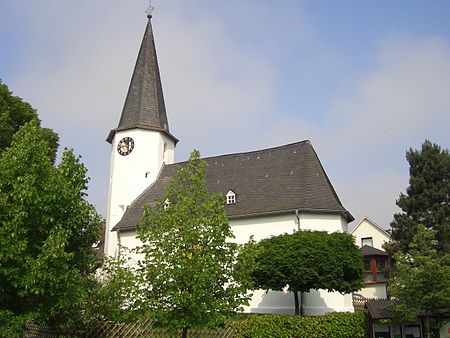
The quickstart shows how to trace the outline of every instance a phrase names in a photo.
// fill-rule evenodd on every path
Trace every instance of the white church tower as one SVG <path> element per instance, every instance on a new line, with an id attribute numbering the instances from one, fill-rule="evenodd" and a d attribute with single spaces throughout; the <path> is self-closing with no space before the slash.
<path id="1" fill-rule="evenodd" d="M 148 20 L 132 77 L 118 126 L 109 133 L 107 140 L 112 146 L 110 170 L 109 192 L 105 241 L 105 254 L 112 256 L 117 255 L 117 232 L 110 231 L 122 217 L 127 207 L 152 183 L 156 180 L 163 163 L 170 164 L 174 162 L 174 149 L 178 140 L 170 133 L 164 100 L 151 22 L 151 15 L 148 15 Z"/>

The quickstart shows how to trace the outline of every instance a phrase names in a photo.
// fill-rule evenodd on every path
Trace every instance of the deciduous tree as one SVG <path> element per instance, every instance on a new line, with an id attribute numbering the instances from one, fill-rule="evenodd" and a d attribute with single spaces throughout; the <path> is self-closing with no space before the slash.
<path id="1" fill-rule="evenodd" d="M 233 235 L 224 211 L 224 197 L 219 194 L 210 194 L 206 189 L 204 176 L 205 164 L 198 151 L 194 151 L 187 164 L 181 167 L 173 180 L 169 183 L 164 198 L 151 205 L 146 206 L 143 220 L 138 227 L 138 237 L 144 244 L 139 251 L 145 257 L 140 263 L 140 272 L 142 280 L 143 299 L 142 306 L 149 309 L 159 325 L 174 329 L 182 329 L 185 337 L 189 328 L 220 325 L 227 317 L 234 315 L 237 310 L 250 299 L 247 293 L 249 279 L 244 270 L 251 265 L 242 261 L 238 264 L 239 245 L 230 241 Z M 247 256 L 240 256 L 241 261 Z"/>
<path id="2" fill-rule="evenodd" d="M 308 231 L 300 231 L 293 234 L 285 234 L 261 240 L 258 245 L 255 269 L 252 275 L 254 279 L 256 286 L 262 289 L 283 290 L 287 285 L 289 291 L 293 292 L 295 303 L 295 314 L 300 315 L 298 292 L 307 292 L 313 289 L 325 289 L 329 291 L 337 291 L 343 293 L 348 293 L 359 290 L 362 286 L 363 259 L 360 251 L 354 242 L 354 238 L 350 234 L 344 233 L 332 233 Z"/>
<path id="3" fill-rule="evenodd" d="M 405 302 L 399 305 L 393 306 L 392 311 L 399 317 L 405 319 L 415 319 L 418 313 L 422 313 L 425 315 L 427 324 L 427 336 L 430 337 L 431 328 L 429 324 L 429 318 L 433 317 L 438 319 L 442 316 L 443 310 L 450 311 L 450 254 L 444 253 L 438 254 L 438 243 L 435 238 L 436 230 L 426 228 L 422 225 L 418 225 L 417 232 L 409 246 L 408 253 L 398 252 L 394 255 L 396 263 L 389 284 L 389 291 L 392 296 Z"/>
<path id="4" fill-rule="evenodd" d="M 121 323 L 134 321 L 138 319 L 143 311 L 139 311 L 132 307 L 133 301 L 137 299 L 141 291 L 135 273 L 135 265 L 132 264 L 132 259 L 125 248 L 121 248 L 121 253 L 120 257 L 103 257 L 102 265 L 96 272 L 96 277 L 88 288 L 89 294 L 84 310 L 86 314 L 85 319 L 86 324 L 94 326 L 99 323 L 107 321 L 117 322 Z"/>
<path id="5" fill-rule="evenodd" d="M 6 85 L 0 81 L 0 153 L 11 144 L 13 136 L 25 123 L 38 118 L 35 110 L 31 106 L 31 105 L 24 101 L 19 97 L 13 95 Z M 58 144 L 58 136 L 49 129 L 44 129 L 46 134 L 47 139 L 51 148 L 56 151 Z"/>
<path id="6" fill-rule="evenodd" d="M 74 155 L 71 150 L 65 150 L 57 167 L 54 163 L 56 149 L 49 142 L 49 131 L 41 129 L 38 122 L 35 118 L 23 126 L 13 137 L 12 145 L 0 154 L 0 336 L 9 335 L 12 323 L 22 325 L 27 319 L 50 324 L 69 324 L 79 319 L 81 305 L 86 293 L 85 285 L 94 263 L 92 244 L 98 239 L 101 220 L 94 209 L 85 199 L 87 186 L 86 169 Z"/>

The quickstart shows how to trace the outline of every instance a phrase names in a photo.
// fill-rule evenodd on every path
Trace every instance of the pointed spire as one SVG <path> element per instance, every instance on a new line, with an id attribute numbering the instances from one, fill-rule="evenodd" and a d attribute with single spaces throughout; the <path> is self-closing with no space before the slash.
<path id="1" fill-rule="evenodd" d="M 175 143 L 178 141 L 174 136 L 170 134 L 163 93 L 151 22 L 151 16 L 149 13 L 146 29 L 144 34 L 134 70 L 121 116 L 118 127 L 110 132 L 108 136 L 107 141 L 111 143 L 116 131 L 126 130 L 136 128 L 161 131 L 168 135 Z"/>

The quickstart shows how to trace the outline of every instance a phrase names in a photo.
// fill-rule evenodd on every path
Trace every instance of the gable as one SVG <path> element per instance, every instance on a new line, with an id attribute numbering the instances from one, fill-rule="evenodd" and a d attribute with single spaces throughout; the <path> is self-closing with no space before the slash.
<path id="1" fill-rule="evenodd" d="M 373 243 L 373 247 L 380 249 L 382 248 L 383 243 L 390 241 L 390 236 L 385 230 L 381 228 L 367 217 L 364 217 L 355 227 L 350 233 L 355 237 L 356 244 L 361 247 L 363 238 L 372 238 Z"/>
<path id="2" fill-rule="evenodd" d="M 210 192 L 218 192 L 224 195 L 231 190 L 239 196 L 238 203 L 225 205 L 225 210 L 229 218 L 299 211 L 304 211 L 322 213 L 339 213 L 348 221 L 354 220 L 352 216 L 342 205 L 321 164 L 310 142 L 303 141 L 283 146 L 256 151 L 205 158 L 206 164 L 205 176 L 207 188 Z M 187 163 L 186 162 L 163 166 L 158 179 L 140 195 L 126 211 L 121 221 L 112 230 L 134 228 L 141 218 L 143 213 L 143 205 L 163 196 L 165 186 L 176 173 L 177 168 Z"/>

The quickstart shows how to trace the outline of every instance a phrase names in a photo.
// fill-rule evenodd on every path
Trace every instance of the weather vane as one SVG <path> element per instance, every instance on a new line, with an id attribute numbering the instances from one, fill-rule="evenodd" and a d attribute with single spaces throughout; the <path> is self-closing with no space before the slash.
<path id="1" fill-rule="evenodd" d="M 152 11 L 153 12 L 155 8 L 156 7 L 152 6 L 152 0 L 149 0 L 149 5 L 145 12 L 150 19 L 152 15 Z"/>

